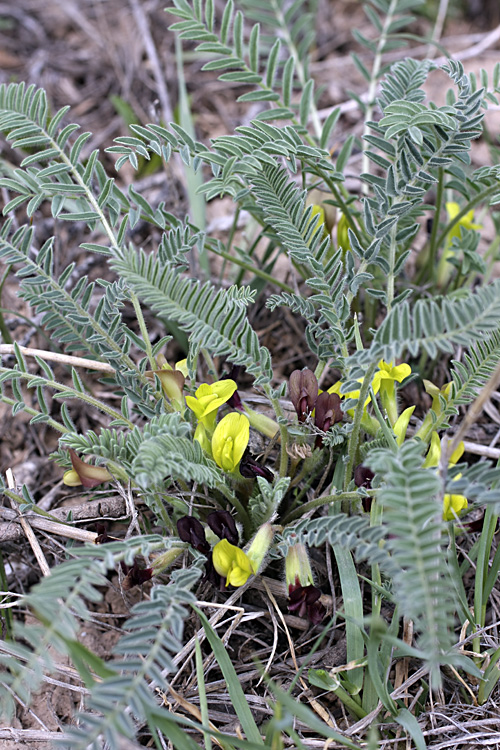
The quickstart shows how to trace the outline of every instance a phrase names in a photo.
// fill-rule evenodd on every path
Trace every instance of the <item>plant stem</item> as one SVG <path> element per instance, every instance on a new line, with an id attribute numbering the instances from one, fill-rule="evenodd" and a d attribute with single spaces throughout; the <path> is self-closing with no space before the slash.
<path id="1" fill-rule="evenodd" d="M 156 370 L 156 363 L 153 354 L 152 347 L 140 303 L 138 298 L 134 292 L 130 291 L 131 300 L 139 326 L 144 343 L 146 348 L 146 352 L 151 370 Z"/>
<path id="2" fill-rule="evenodd" d="M 436 247 L 440 247 L 447 235 L 471 209 L 482 202 L 491 195 L 498 191 L 498 183 L 496 183 L 486 188 L 475 196 L 475 197 L 466 204 L 454 218 L 449 221 L 439 236 L 436 242 Z"/>
<path id="3" fill-rule="evenodd" d="M 44 378 L 45 381 L 44 386 L 51 388 L 73 398 L 78 399 L 116 419 L 126 422 L 128 426 L 131 430 L 134 426 L 132 422 L 124 418 L 122 414 L 103 402 L 88 394 L 77 390 L 68 385 L 64 385 L 56 381 Z M 29 388 L 31 381 L 40 381 L 40 376 L 31 374 L 26 372 L 20 372 L 20 378 L 26 381 Z M 0 367 L 0 374 L 7 373 L 11 375 L 20 371 L 4 367 Z"/>
<path id="4" fill-rule="evenodd" d="M 344 492 L 333 495 L 326 495 L 315 499 L 288 513 L 281 522 L 283 526 L 285 526 L 296 519 L 302 517 L 307 513 L 314 509 L 340 501 L 342 502 L 346 501 L 359 500 L 361 495 L 356 491 L 352 491 L 350 492 Z M 368 493 L 374 496 L 375 490 L 373 490 Z"/>
<path id="5" fill-rule="evenodd" d="M 395 223 L 390 232 L 390 239 L 389 256 L 388 260 L 389 264 L 389 270 L 387 278 L 387 314 L 390 313 L 394 297 L 394 288 L 395 280 L 394 271 L 395 265 L 397 244 L 396 241 L 397 223 Z"/>
<path id="6" fill-rule="evenodd" d="M 439 168 L 434 216 L 434 220 L 432 226 L 429 248 L 428 269 L 427 276 L 428 280 L 433 280 L 436 268 L 437 254 L 440 245 L 437 241 L 437 237 L 439 228 L 439 221 L 443 202 L 444 190 L 444 172 L 443 168 Z"/>
<path id="7" fill-rule="evenodd" d="M 210 247 L 211 252 L 241 267 L 241 268 L 250 272 L 269 283 L 273 284 L 276 286 L 293 295 L 294 291 L 290 286 L 255 266 L 242 260 L 238 256 L 234 256 L 220 249 L 215 249 L 214 247 Z"/>
<path id="8" fill-rule="evenodd" d="M 239 500 L 225 484 L 221 483 L 217 488 L 233 507 L 237 512 L 238 516 L 238 520 L 242 523 L 246 537 L 249 538 L 251 531 L 251 521 L 247 511 Z"/>
<path id="9" fill-rule="evenodd" d="M 72 432 L 62 424 L 50 417 L 47 417 L 44 423 L 63 434 Z M 35 409 L 24 404 L 23 411 L 33 417 L 38 417 L 43 413 Z M 15 400 L 2 394 L 0 396 L 0 401 L 5 404 L 11 406 L 15 406 L 18 402 Z"/>
<path id="10" fill-rule="evenodd" d="M 0 333 L 3 340 L 5 344 L 13 344 L 12 338 L 8 329 L 3 315 L 2 308 L 0 308 Z M 0 284 L 0 298 L 3 291 L 3 288 L 7 278 L 12 268 L 12 265 L 8 265 L 2 278 Z"/>
<path id="11" fill-rule="evenodd" d="M 361 422 L 364 410 L 364 406 L 371 384 L 372 379 L 377 367 L 376 363 L 372 363 L 366 372 L 364 377 L 355 411 L 352 430 L 349 438 L 348 449 L 348 460 L 344 480 L 344 491 L 346 491 L 351 479 L 354 465 L 356 458 L 361 427 Z"/>

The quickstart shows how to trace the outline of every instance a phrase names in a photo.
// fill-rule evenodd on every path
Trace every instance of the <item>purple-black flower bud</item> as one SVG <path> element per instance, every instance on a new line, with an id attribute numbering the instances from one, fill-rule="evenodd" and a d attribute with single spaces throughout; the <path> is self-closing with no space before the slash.
<path id="1" fill-rule="evenodd" d="M 321 430 L 325 432 L 335 423 L 342 421 L 344 415 L 341 406 L 341 400 L 338 394 L 333 393 L 323 392 L 317 397 L 315 408 L 315 425 Z"/>
<path id="2" fill-rule="evenodd" d="M 235 521 L 228 511 L 214 511 L 207 516 L 207 523 L 210 528 L 221 540 L 225 539 L 234 545 L 237 545 L 239 541 L 239 536 Z"/>
<path id="3" fill-rule="evenodd" d="M 274 475 L 270 469 L 257 463 L 247 452 L 240 461 L 239 470 L 242 476 L 246 478 L 253 478 L 260 476 L 267 480 L 268 482 L 272 482 L 274 478 Z"/>
<path id="4" fill-rule="evenodd" d="M 363 487 L 367 489 L 371 489 L 371 482 L 375 475 L 369 468 L 361 464 L 354 469 L 354 482 L 357 487 Z M 370 512 L 372 503 L 372 498 L 368 496 L 362 498 L 363 509 L 367 512 Z"/>
<path id="5" fill-rule="evenodd" d="M 128 566 L 121 560 L 121 566 L 122 570 L 125 574 L 125 577 L 122 583 L 122 587 L 125 592 L 129 590 L 137 585 L 141 585 L 152 578 L 153 574 L 153 568 L 148 568 L 140 569 L 138 563 L 137 558 L 134 558 L 133 566 Z"/>
<path id="6" fill-rule="evenodd" d="M 375 475 L 369 468 L 361 464 L 355 468 L 354 473 L 354 482 L 357 487 L 363 487 L 369 489 L 371 488 L 371 483 Z"/>
<path id="7" fill-rule="evenodd" d="M 298 416 L 299 422 L 304 422 L 308 414 L 313 411 L 318 395 L 318 385 L 317 378 L 311 370 L 306 369 L 304 370 L 296 370 L 291 373 L 289 380 L 289 392 L 290 398 Z"/>
<path id="8" fill-rule="evenodd" d="M 237 390 L 236 390 L 227 402 L 228 406 L 232 408 L 238 410 L 243 411 L 243 404 Z M 226 373 L 221 376 L 221 380 L 226 379 L 231 379 L 237 383 L 237 380 L 241 370 L 241 366 L 232 365 L 230 372 Z"/>
<path id="9" fill-rule="evenodd" d="M 327 432 L 333 424 L 342 421 L 344 415 L 341 406 L 341 400 L 338 394 L 333 393 L 323 392 L 317 397 L 315 408 L 315 426 L 323 432 Z M 323 443 L 322 435 L 318 435 L 316 439 L 316 447 L 320 448 Z"/>
<path id="10" fill-rule="evenodd" d="M 210 546 L 206 540 L 204 528 L 198 519 L 191 516 L 185 516 L 178 519 L 177 524 L 178 533 L 181 540 L 188 543 L 200 552 L 206 555 L 210 552 Z"/>
<path id="11" fill-rule="evenodd" d="M 322 621 L 326 613 L 325 607 L 318 601 L 321 596 L 321 592 L 316 586 L 310 585 L 305 587 L 298 584 L 289 586 L 289 600 L 288 607 L 289 611 L 294 612 L 300 617 L 307 617 L 312 624 L 317 624 Z"/>

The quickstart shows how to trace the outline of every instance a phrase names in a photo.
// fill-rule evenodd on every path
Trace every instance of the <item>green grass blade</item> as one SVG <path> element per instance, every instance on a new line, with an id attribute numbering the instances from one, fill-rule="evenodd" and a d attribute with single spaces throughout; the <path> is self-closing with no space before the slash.
<path id="1" fill-rule="evenodd" d="M 200 704 L 201 719 L 203 724 L 209 724 L 209 720 L 207 700 L 203 667 L 203 660 L 200 645 L 198 639 L 195 642 L 195 654 L 196 670 L 198 689 Z M 205 750 L 211 750 L 212 746 L 210 735 L 206 734 L 204 735 Z"/>
<path id="2" fill-rule="evenodd" d="M 363 605 L 360 587 L 354 563 L 350 551 L 338 546 L 334 551 L 340 578 L 343 599 L 346 624 L 347 654 L 347 661 L 362 660 L 364 656 L 364 644 L 361 628 L 363 620 Z M 359 668 L 349 672 L 349 680 L 355 687 L 357 693 L 361 690 L 363 682 L 363 669 Z"/>
<path id="3" fill-rule="evenodd" d="M 410 713 L 407 709 L 401 709 L 395 718 L 396 722 L 402 726 L 411 737 L 414 742 L 416 750 L 426 750 L 427 746 L 421 729 L 414 715 Z"/>
<path id="4" fill-rule="evenodd" d="M 333 729 L 324 722 L 307 706 L 279 687 L 273 681 L 268 681 L 269 688 L 279 703 L 299 720 L 307 725 L 309 729 L 314 731 L 323 737 L 331 739 L 352 750 L 360 750 L 360 746 L 354 742 Z"/>
<path id="5" fill-rule="evenodd" d="M 227 688 L 238 718 L 247 737 L 252 742 L 264 746 L 262 740 L 260 732 L 256 724 L 247 702 L 236 672 L 225 647 L 217 634 L 213 629 L 205 615 L 198 609 L 194 607 L 201 621 L 212 650 L 222 672 L 227 684 Z"/>

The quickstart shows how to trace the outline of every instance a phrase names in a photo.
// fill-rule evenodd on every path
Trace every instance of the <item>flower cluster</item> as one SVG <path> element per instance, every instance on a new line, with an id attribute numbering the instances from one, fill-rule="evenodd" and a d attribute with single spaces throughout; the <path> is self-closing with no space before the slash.
<path id="1" fill-rule="evenodd" d="M 450 494 L 446 493 L 443 499 L 443 520 L 448 521 L 452 521 L 458 517 L 462 511 L 466 510 L 468 506 L 468 502 L 465 496 L 458 494 Z M 429 448 L 424 464 L 424 468 L 438 467 L 441 457 L 441 443 L 437 432 L 433 431 L 431 435 L 431 440 Z M 452 467 L 459 461 L 464 452 L 464 443 L 460 442 L 458 446 L 449 459 L 448 466 Z M 461 474 L 454 476 L 454 481 L 459 479 Z"/>
<path id="2" fill-rule="evenodd" d="M 410 417 L 415 407 L 410 407 L 411 411 L 406 410 L 399 417 L 397 403 L 395 383 L 402 383 L 411 373 L 411 367 L 406 363 L 394 366 L 393 362 L 387 363 L 382 359 L 378 364 L 378 370 L 374 375 L 370 386 L 374 395 L 380 394 L 380 399 L 392 427 L 396 435 L 399 445 L 403 442 Z M 377 420 L 366 412 L 371 400 L 370 394 L 364 402 L 364 409 L 362 417 L 362 423 L 363 429 L 370 434 L 376 434 L 380 426 Z M 340 398 L 351 399 L 359 399 L 360 389 L 342 393 L 342 382 L 338 381 L 328 389 L 328 393 L 338 394 Z M 354 416 L 354 409 L 348 409 L 347 413 L 352 417 Z M 359 378 L 357 382 L 363 385 L 364 379 Z"/>
<path id="3" fill-rule="evenodd" d="M 274 536 L 274 530 L 270 523 L 263 524 L 259 529 L 250 544 L 243 550 L 237 546 L 239 535 L 234 519 L 227 511 L 214 511 L 207 516 L 207 524 L 210 529 L 220 540 L 212 549 L 206 539 L 204 527 L 199 520 L 193 517 L 183 517 L 178 520 L 177 527 L 180 539 L 188 543 L 207 557 L 206 570 L 206 576 L 209 581 L 221 589 L 230 585 L 238 587 L 243 585 L 251 575 L 260 572 Z"/>
<path id="4" fill-rule="evenodd" d="M 227 473 L 235 473 L 248 445 L 250 423 L 248 417 L 239 411 L 232 412 L 223 417 L 216 426 L 216 420 L 218 409 L 230 400 L 237 390 L 237 386 L 234 380 L 227 378 L 210 384 L 202 383 L 197 389 L 194 396 L 186 396 L 186 403 L 196 416 L 197 425 L 194 437 L 200 444 L 206 453 L 212 456 L 217 464 Z"/>
<path id="5" fill-rule="evenodd" d="M 308 416 L 314 414 L 314 425 L 323 432 L 327 432 L 333 424 L 340 422 L 343 418 L 340 397 L 337 393 L 325 392 L 320 393 L 316 376 L 310 369 L 296 370 L 291 373 L 289 380 L 289 395 L 300 422 L 304 422 Z M 321 447 L 323 436 L 319 435 L 316 441 L 316 447 Z"/>

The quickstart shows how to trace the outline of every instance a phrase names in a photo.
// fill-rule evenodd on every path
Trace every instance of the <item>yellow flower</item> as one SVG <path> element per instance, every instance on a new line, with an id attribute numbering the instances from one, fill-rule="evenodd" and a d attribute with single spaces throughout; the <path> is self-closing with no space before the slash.
<path id="1" fill-rule="evenodd" d="M 433 431 L 431 435 L 431 440 L 428 452 L 423 466 L 424 468 L 437 467 L 439 463 L 441 455 L 441 442 L 437 432 Z M 449 458 L 448 466 L 454 466 L 462 456 L 464 452 L 464 444 L 462 440 Z"/>
<path id="2" fill-rule="evenodd" d="M 478 230 L 483 228 L 481 224 L 474 224 L 474 211 L 470 210 L 465 214 L 451 230 L 447 235 L 450 245 L 452 238 L 460 236 L 460 227 L 471 230 Z M 460 213 L 461 209 L 460 205 L 455 202 L 446 202 L 446 209 L 449 221 L 451 221 Z"/>
<path id="3" fill-rule="evenodd" d="M 448 282 L 451 276 L 452 265 L 449 261 L 455 256 L 455 249 L 452 247 L 453 239 L 460 237 L 462 227 L 467 230 L 477 230 L 482 229 L 482 225 L 473 223 L 474 215 L 474 211 L 470 210 L 463 216 L 459 220 L 447 234 L 446 244 L 439 262 L 437 273 L 437 283 L 439 288 L 443 288 Z M 457 202 L 446 202 L 446 209 L 448 218 L 451 222 L 460 212 L 461 208 Z"/>
<path id="4" fill-rule="evenodd" d="M 234 472 L 240 461 L 248 444 L 249 438 L 249 421 L 246 416 L 237 412 L 232 412 L 224 417 L 218 424 L 213 434 L 212 441 L 212 453 L 215 461 L 223 470 L 229 473 Z"/>
<path id="5" fill-rule="evenodd" d="M 445 494 L 443 500 L 443 520 L 450 521 L 457 517 L 461 511 L 468 507 L 468 502 L 466 497 L 462 495 Z M 441 443 L 437 432 L 433 431 L 431 437 L 431 443 L 424 464 L 424 468 L 437 467 L 439 463 L 441 455 Z M 453 467 L 459 460 L 464 452 L 464 443 L 461 441 L 450 457 L 448 465 Z M 454 481 L 459 480 L 461 473 L 454 477 Z"/>
<path id="6" fill-rule="evenodd" d="M 199 422 L 202 422 L 211 433 L 215 424 L 216 413 L 219 407 L 228 401 L 237 389 L 237 385 L 232 379 L 225 379 L 211 384 L 203 383 L 197 389 L 194 396 L 186 396 L 186 402 L 188 406 L 194 413 Z"/>
<path id="7" fill-rule="evenodd" d="M 432 403 L 431 408 L 438 417 L 442 412 L 442 400 L 448 401 L 450 397 L 452 382 L 447 383 L 440 389 L 429 380 L 423 379 L 424 390 L 432 397 Z M 428 412 L 423 421 L 415 436 L 419 438 L 424 442 L 427 442 L 434 423 L 430 412 Z"/>
<path id="8" fill-rule="evenodd" d="M 410 418 L 414 411 L 417 406 L 411 406 L 404 410 L 398 418 L 393 426 L 393 430 L 396 436 L 396 441 L 398 446 L 402 445 L 404 441 Z"/>
<path id="9" fill-rule="evenodd" d="M 389 418 L 390 423 L 394 427 L 398 419 L 398 409 L 396 397 L 395 382 L 401 382 L 411 374 L 411 368 L 408 364 L 403 363 L 394 367 L 392 362 L 387 363 L 383 359 L 378 363 L 379 369 L 375 374 L 373 380 L 373 387 L 375 392 L 380 389 L 380 396 L 382 404 Z"/>
<path id="10" fill-rule="evenodd" d="M 226 585 L 232 585 L 238 587 L 244 584 L 247 580 L 254 572 L 251 561 L 247 556 L 245 552 L 225 539 L 223 539 L 214 546 L 213 551 L 213 564 L 218 574 L 226 577 Z"/>
<path id="11" fill-rule="evenodd" d="M 398 382 L 400 383 L 411 374 L 411 367 L 406 362 L 394 367 L 392 362 L 388 363 L 382 360 L 378 363 L 379 371 L 373 377 L 374 390 L 376 393 L 375 387 L 377 383 L 381 386 L 383 386 L 391 382 Z"/>
<path id="12" fill-rule="evenodd" d="M 445 494 L 443 500 L 443 520 L 447 521 L 451 521 L 460 515 L 461 511 L 466 509 L 468 506 L 468 502 L 466 497 L 462 495 L 457 495 Z"/>

